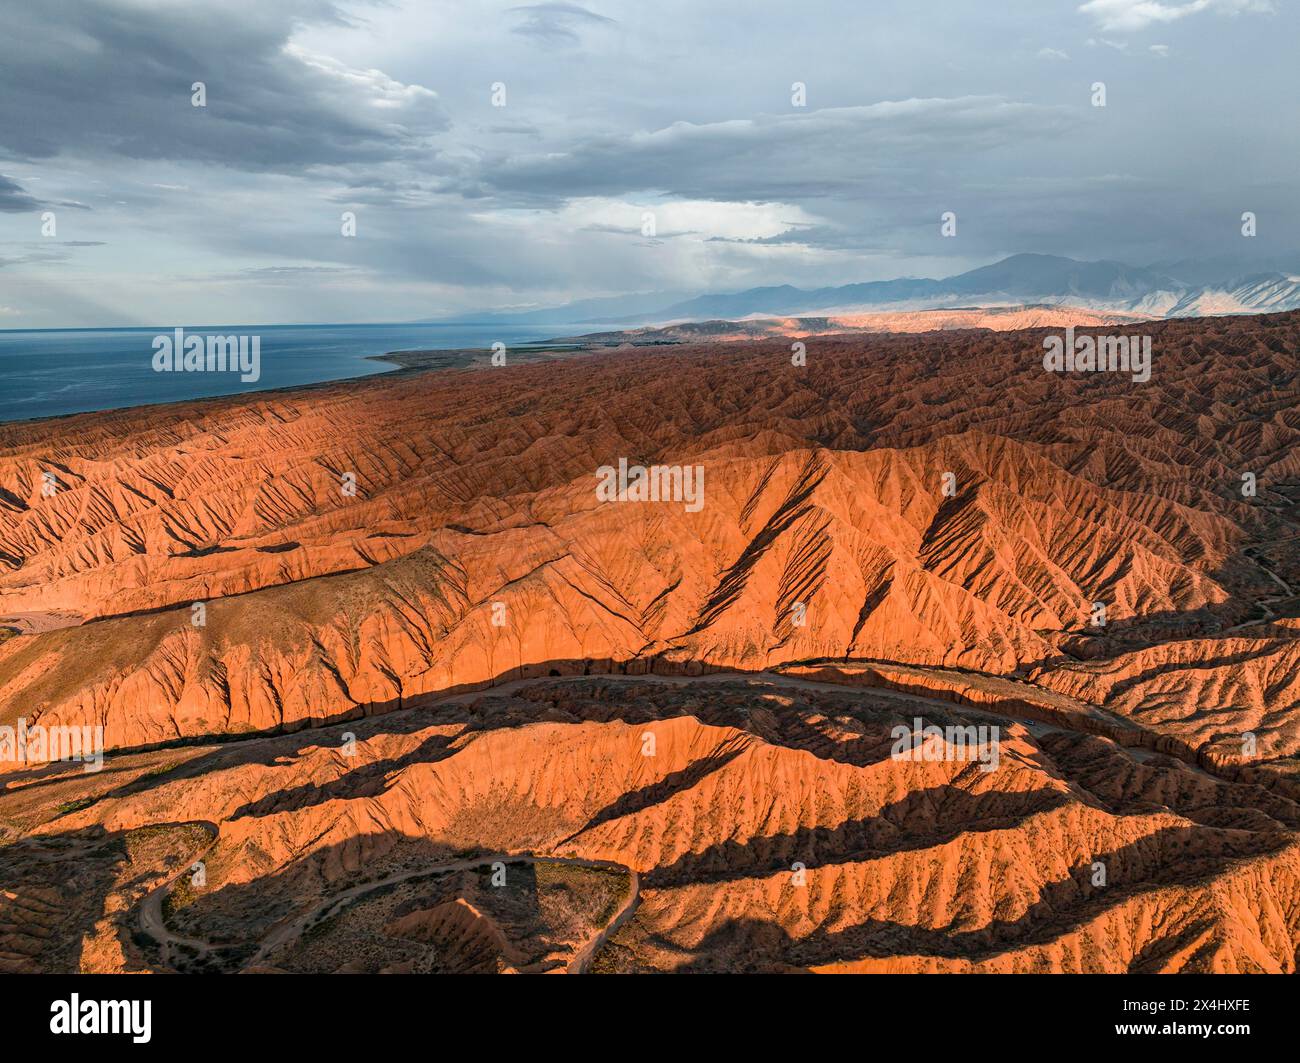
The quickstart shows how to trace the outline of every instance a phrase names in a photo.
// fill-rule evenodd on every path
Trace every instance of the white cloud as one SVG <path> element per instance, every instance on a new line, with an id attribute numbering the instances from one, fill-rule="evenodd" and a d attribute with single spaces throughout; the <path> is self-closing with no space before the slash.
<path id="1" fill-rule="evenodd" d="M 1170 50 L 1169 46 L 1165 44 L 1153 44 L 1149 46 L 1149 51 L 1162 58 L 1167 58 L 1169 54 Z"/>
<path id="2" fill-rule="evenodd" d="M 1079 12 L 1091 16 L 1105 31 L 1135 32 L 1156 24 L 1165 24 L 1208 10 L 1234 15 L 1247 12 L 1272 12 L 1271 0 L 1192 0 L 1186 3 L 1165 3 L 1160 0 L 1090 0 L 1078 8 Z"/>
<path id="3" fill-rule="evenodd" d="M 703 239 L 755 240 L 770 238 L 820 221 L 798 206 L 776 203 L 706 201 L 677 199 L 637 203 L 602 197 L 593 197 L 569 202 L 559 213 L 577 227 L 614 233 L 640 233 L 645 212 L 653 213 L 656 233 L 660 238 L 682 235 Z"/>
<path id="4" fill-rule="evenodd" d="M 437 93 L 419 84 L 403 84 L 377 69 L 354 69 L 329 56 L 310 51 L 290 41 L 282 48 L 285 54 L 338 82 L 341 88 L 349 89 L 361 95 L 370 106 L 379 109 L 399 109 L 437 99 Z"/>
<path id="5" fill-rule="evenodd" d="M 1069 55 L 1065 52 L 1056 48 L 1046 47 L 1042 47 L 1037 54 L 1039 58 L 1062 60 L 1069 60 Z"/>

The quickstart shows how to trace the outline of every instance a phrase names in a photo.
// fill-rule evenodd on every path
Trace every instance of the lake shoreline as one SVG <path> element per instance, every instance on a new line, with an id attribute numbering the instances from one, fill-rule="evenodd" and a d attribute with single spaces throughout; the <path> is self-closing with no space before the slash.
<path id="1" fill-rule="evenodd" d="M 459 370 L 474 370 L 491 366 L 492 350 L 477 348 L 402 350 L 364 357 L 365 361 L 385 363 L 393 368 L 359 375 L 223 394 L 139 403 L 30 418 L 0 420 L 0 436 L 9 429 L 77 418 L 130 413 L 134 411 L 159 410 L 165 407 L 226 402 L 249 402 L 268 396 L 295 394 L 318 389 L 353 385 L 359 388 L 369 381 L 392 380 L 403 376 Z M 610 350 L 606 345 L 542 344 L 513 347 L 508 352 L 508 365 L 516 366 L 565 359 Z"/>
<path id="2" fill-rule="evenodd" d="M 510 365 L 577 351 L 579 344 L 560 344 L 534 329 L 512 331 L 471 325 L 455 331 L 423 327 L 389 326 L 340 329 L 314 327 L 269 329 L 261 334 L 260 354 L 250 379 L 243 380 L 229 372 L 157 372 L 149 330 L 52 330 L 46 333 L 14 332 L 0 338 L 0 425 L 16 425 L 94 413 L 220 398 L 243 397 L 364 378 L 412 369 L 451 369 L 490 364 L 494 343 L 505 343 Z M 226 329 L 224 334 L 259 334 L 245 327 Z"/>

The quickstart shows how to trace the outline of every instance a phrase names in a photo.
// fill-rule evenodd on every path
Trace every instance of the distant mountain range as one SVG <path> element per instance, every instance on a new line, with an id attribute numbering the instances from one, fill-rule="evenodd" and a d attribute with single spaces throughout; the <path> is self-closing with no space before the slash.
<path id="1" fill-rule="evenodd" d="M 1036 304 L 1078 306 L 1149 315 L 1176 317 L 1278 311 L 1300 308 L 1300 254 L 1267 260 L 1265 271 L 1232 256 L 1209 260 L 1186 260 L 1138 268 L 1114 261 L 1085 262 L 1052 255 L 1016 254 L 999 262 L 943 279 L 907 278 L 804 290 L 787 285 L 682 298 L 683 293 L 647 293 L 579 301 L 552 308 L 510 313 L 490 312 L 472 316 L 473 321 L 509 324 L 603 324 L 636 325 L 709 320 L 739 320 L 754 316 L 796 316 L 820 313 L 877 310 L 901 311 L 978 305 L 983 306 Z M 455 320 L 471 320 L 471 315 L 461 314 Z"/>

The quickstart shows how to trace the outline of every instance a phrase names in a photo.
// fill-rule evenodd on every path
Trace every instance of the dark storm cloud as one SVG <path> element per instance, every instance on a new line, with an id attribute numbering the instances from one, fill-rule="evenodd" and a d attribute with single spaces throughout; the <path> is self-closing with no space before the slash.
<path id="1" fill-rule="evenodd" d="M 876 195 L 889 187 L 910 185 L 915 175 L 975 153 L 1068 132 L 1078 119 L 1069 108 L 1011 102 L 995 97 L 968 97 L 956 99 L 917 99 L 699 124 L 680 122 L 653 132 L 591 137 L 562 152 L 508 157 L 485 166 L 478 179 L 500 191 L 538 199 L 617 194 L 647 190 L 700 199 L 805 201 L 832 196 L 855 198 Z"/>
<path id="2" fill-rule="evenodd" d="M 35 160 L 70 153 L 213 163 L 247 170 L 292 172 L 317 164 L 353 164 L 393 159 L 419 150 L 422 136 L 446 128 L 447 122 L 434 93 L 418 86 L 401 85 L 376 70 L 354 70 L 288 44 L 291 33 L 302 24 L 345 22 L 335 5 L 320 0 L 235 5 L 147 6 L 102 0 L 47 0 L 9 7 L 0 50 L 0 152 Z M 206 85 L 206 107 L 191 106 L 192 83 Z"/>
<path id="3" fill-rule="evenodd" d="M 491 305 L 523 306 L 629 291 L 729 290 L 767 284 L 817 285 L 958 271 L 1022 250 L 1144 263 L 1207 254 L 1278 254 L 1300 244 L 1291 177 L 1300 167 L 1300 138 L 1271 102 L 1293 98 L 1297 6 L 1241 0 L 1073 0 L 1065 5 L 833 0 L 810 6 L 767 0 L 721 5 L 688 0 L 555 0 L 116 0 L 11 0 L 0 28 L 0 255 L 7 256 L 5 301 L 44 326 L 156 317 L 160 307 L 190 320 L 408 319 Z M 61 241 L 29 247 L 44 209 L 57 209 Z M 1241 238 L 1241 211 L 1258 213 L 1258 238 Z M 1089 104 L 1093 81 L 1109 84 L 1107 107 Z M 77 251 L 71 238 L 111 243 L 111 252 Z M 189 105 L 193 81 L 207 83 L 207 108 Z M 957 213 L 957 238 L 941 237 L 940 214 Z M 490 85 L 509 83 L 509 106 L 493 106 Z M 808 108 L 795 107 L 792 82 L 806 83 Z M 656 214 L 656 239 L 642 237 L 644 212 Z M 355 214 L 356 238 L 343 233 L 342 212 Z"/>
<path id="4" fill-rule="evenodd" d="M 0 174 L 0 212 L 7 212 L 14 213 L 38 210 L 40 205 L 38 201 L 27 193 L 18 183 Z"/>

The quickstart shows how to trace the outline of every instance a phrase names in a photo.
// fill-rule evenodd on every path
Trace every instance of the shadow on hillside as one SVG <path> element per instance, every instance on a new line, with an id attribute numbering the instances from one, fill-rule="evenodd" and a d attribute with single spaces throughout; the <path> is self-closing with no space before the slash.
<path id="1" fill-rule="evenodd" d="M 448 732 L 431 735 L 401 756 L 364 763 L 323 784 L 305 783 L 269 794 L 240 807 L 229 818 L 264 815 L 304 808 L 335 796 L 375 796 L 385 791 L 401 769 L 415 763 L 437 763 L 471 735 L 541 722 L 623 722 L 634 726 L 689 716 L 708 726 L 734 728 L 769 743 L 859 768 L 888 759 L 894 746 L 893 727 L 910 725 L 923 708 L 872 698 L 873 688 L 844 686 L 842 691 L 774 687 L 752 673 L 729 674 L 700 691 L 688 685 L 648 683 L 615 675 L 585 675 L 575 672 L 554 681 L 542 677 L 523 692 L 487 687 L 464 699 L 377 711 L 374 715 L 313 728 L 310 733 L 248 737 L 221 744 L 161 773 L 147 773 L 100 795 L 99 802 L 137 795 L 186 779 L 196 779 L 226 768 L 252 764 L 273 767 L 313 750 L 334 750 L 342 757 L 346 735 L 353 735 L 358 743 L 439 727 Z M 610 819 L 688 788 L 744 750 L 737 741 L 680 771 L 620 800 L 618 806 L 598 814 Z M 929 691 L 932 703 L 923 707 L 925 723 L 945 726 L 986 721 L 969 715 L 963 705 L 944 702 Z M 853 726 L 856 735 L 827 730 L 829 715 L 838 723 Z M 791 702 L 773 707 L 764 699 L 773 693 Z"/>
<path id="2" fill-rule="evenodd" d="M 916 791 L 882 808 L 876 816 L 843 822 L 834 827 L 802 828 L 792 833 L 765 836 L 745 842 L 725 841 L 678 858 L 672 865 L 657 867 L 642 877 L 646 888 L 665 888 L 696 883 L 723 883 L 790 870 L 796 860 L 811 868 L 853 862 L 942 845 L 966 833 L 1010 829 L 1034 815 L 1062 807 L 1072 798 L 1064 790 L 1044 788 L 1032 791 L 994 791 L 976 794 L 948 785 Z"/>
<path id="3" fill-rule="evenodd" d="M 728 970 L 777 971 L 858 960 L 920 957 L 950 960 L 987 961 L 1013 949 L 1049 945 L 1065 935 L 1079 932 L 1080 961 L 1086 971 L 1109 970 L 1104 957 L 1089 954 L 1093 946 L 1085 930 L 1088 924 L 1141 894 L 1155 894 L 1167 885 L 1194 886 L 1223 871 L 1232 861 L 1279 850 L 1284 844 L 1279 838 L 1259 835 L 1236 841 L 1225 832 L 1196 828 L 1168 828 L 1115 851 L 1095 854 L 1074 865 L 1067 876 L 1046 884 L 1023 915 L 1013 920 L 996 919 L 977 929 L 930 928 L 871 918 L 839 931 L 818 930 L 794 940 L 774 920 L 732 919 L 709 933 L 699 945 L 696 958 L 678 969 L 689 972 Z M 1208 922 L 1201 914 L 1168 911 L 1169 923 L 1152 930 L 1159 938 L 1136 949 L 1126 968 L 1130 971 L 1150 970 L 1178 951 L 1180 944 L 1198 935 Z M 1105 863 L 1108 885 L 1093 886 L 1094 862 Z M 1122 956 L 1127 942 L 1113 939 L 1113 948 Z M 1214 852 L 1197 851 L 1207 843 L 1216 843 Z M 1050 961 L 1044 958 L 1043 969 L 1050 970 Z"/>
<path id="4" fill-rule="evenodd" d="M 985 960 L 1009 948 L 1048 943 L 1090 923 L 1112 906 L 1171 885 L 1195 888 L 1233 862 L 1277 851 L 1289 843 L 1286 833 L 1193 826 L 1162 829 L 1129 845 L 1081 858 L 1062 879 L 1048 883 L 1024 915 L 971 930 L 924 927 L 871 918 L 841 930 L 818 930 L 792 941 L 774 920 L 737 919 L 712 929 L 684 970 L 783 969 L 870 957 L 915 956 Z M 243 882 L 220 882 L 224 867 L 255 869 L 260 860 L 271 859 L 248 832 L 237 832 L 239 850 L 222 852 L 221 843 L 204 858 L 216 883 L 210 889 L 187 892 L 180 926 L 169 912 L 171 932 L 213 943 L 211 958 L 181 954 L 181 966 L 195 970 L 234 970 L 246 964 L 276 925 L 297 920 L 321 898 L 407 871 L 419 874 L 416 900 L 427 896 L 426 909 L 457 898 L 460 887 L 441 889 L 454 881 L 475 883 L 476 897 L 509 899 L 497 920 L 537 945 L 525 930 L 539 925 L 536 875 L 506 860 L 508 893 L 488 893 L 492 850 L 472 851 L 391 830 L 354 836 L 329 844 Z M 1069 795 L 1057 790 L 973 794 L 951 787 L 937 787 L 911 794 L 864 820 L 714 845 L 642 874 L 644 895 L 702 885 L 722 891 L 789 871 L 796 860 L 816 869 L 898 858 L 978 833 L 1012 829 L 1034 816 L 1061 807 Z M 20 893 L 28 887 L 56 884 L 74 889 L 80 914 L 63 912 L 53 933 L 44 938 L 37 961 L 45 970 L 77 970 L 84 959 L 78 951 L 107 912 L 124 953 L 156 964 L 160 955 L 140 928 L 138 904 L 128 911 L 110 898 L 125 888 L 108 869 L 121 866 L 127 832 L 93 828 L 20 840 L 7 850 L 0 876 L 0 888 Z M 366 950 L 388 939 L 374 926 L 347 926 L 349 907 L 321 909 L 308 928 L 339 935 L 337 948 Z M 1155 968 L 1192 934 L 1191 917 L 1172 911 L 1158 941 L 1135 947 L 1132 969 Z M 485 971 L 496 961 L 474 941 L 442 943 L 447 962 Z M 568 840 L 538 838 L 540 855 L 560 845 L 581 855 L 581 830 Z M 441 865 L 482 857 L 483 865 L 471 870 L 423 878 Z M 311 961 L 336 970 L 359 957 L 327 952 Z M 693 766 L 701 778 L 731 753 L 724 751 Z M 1108 885 L 1093 886 L 1094 861 L 1105 862 Z M 588 816 L 589 825 L 609 820 L 617 804 Z M 1015 865 L 1005 865 L 1001 874 L 1016 876 Z M 994 895 L 1016 891 L 1006 882 Z M 917 874 L 944 874 L 937 866 Z M 422 907 L 413 902 L 394 915 Z"/>
<path id="5" fill-rule="evenodd" d="M 341 970 L 370 973 L 416 957 L 439 973 L 496 973 L 498 961 L 541 968 L 548 942 L 536 866 L 490 849 L 466 850 L 393 831 L 354 837 L 322 847 L 273 872 L 244 882 L 223 882 L 188 897 L 183 907 L 168 914 L 170 931 L 216 945 L 211 957 L 192 959 L 181 964 L 188 972 L 230 973 L 249 965 L 328 973 Z M 505 941 L 494 946 L 488 934 L 460 933 L 457 927 L 416 927 L 404 933 L 392 926 L 403 917 L 422 914 L 457 901 L 465 902 L 500 931 Z M 258 953 L 270 934 L 283 932 L 287 925 L 296 930 L 260 959 Z M 223 855 L 213 851 L 211 866 L 222 867 Z"/>

